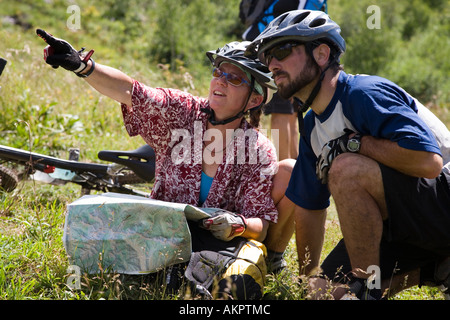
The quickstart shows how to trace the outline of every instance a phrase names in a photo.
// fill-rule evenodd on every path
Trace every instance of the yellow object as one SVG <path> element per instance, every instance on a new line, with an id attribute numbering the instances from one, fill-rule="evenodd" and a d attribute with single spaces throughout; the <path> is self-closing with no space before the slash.
<path id="1" fill-rule="evenodd" d="M 250 280 L 253 289 L 247 288 L 232 288 L 232 291 L 245 289 L 243 290 L 248 294 L 254 294 L 262 296 L 267 268 L 265 260 L 267 253 L 266 247 L 261 243 L 255 240 L 249 240 L 243 245 L 238 254 L 236 259 L 227 269 L 221 279 L 232 279 L 232 283 L 236 282 L 233 276 L 240 276 L 244 278 L 243 284 L 249 284 L 249 276 L 254 280 Z M 261 292 L 258 293 L 250 291 L 256 290 L 257 286 Z M 253 281 L 258 285 L 259 286 L 254 285 Z"/>

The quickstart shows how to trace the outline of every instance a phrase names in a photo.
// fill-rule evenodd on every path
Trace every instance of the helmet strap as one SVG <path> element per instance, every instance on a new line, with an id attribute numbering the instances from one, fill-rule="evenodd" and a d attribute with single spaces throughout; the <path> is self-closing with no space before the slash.
<path id="1" fill-rule="evenodd" d="M 304 135 L 304 124 L 303 113 L 309 109 L 320 90 L 326 72 L 337 60 L 335 55 L 330 61 L 325 69 L 321 73 L 319 78 L 316 84 L 310 94 L 305 103 L 303 103 L 299 98 L 294 98 L 298 105 L 298 124 L 300 135 Z M 312 51 L 314 47 L 312 45 L 307 47 L 307 51 L 316 65 L 318 65 L 313 55 Z"/>
<path id="2" fill-rule="evenodd" d="M 324 78 L 326 72 L 331 65 L 330 63 L 321 73 L 318 81 L 314 87 L 305 103 L 304 104 L 301 100 L 297 100 L 299 101 L 299 112 L 304 113 L 302 112 L 306 112 L 313 102 L 320 90 L 322 82 Z"/>
<path id="3" fill-rule="evenodd" d="M 307 111 L 310 107 L 320 90 L 322 82 L 325 76 L 326 71 L 339 59 L 337 57 L 334 53 L 332 57 L 329 62 L 327 66 L 321 73 L 318 81 L 313 89 L 310 94 L 305 103 L 298 99 L 296 100 L 299 104 L 299 113 L 303 113 Z M 311 42 L 306 44 L 306 51 L 312 59 L 317 66 L 318 66 L 313 54 L 313 50 L 321 43 L 316 41 Z"/>
<path id="4" fill-rule="evenodd" d="M 218 121 L 215 118 L 215 114 L 214 110 L 210 109 L 202 108 L 201 111 L 202 111 L 209 114 L 210 115 L 208 119 L 209 122 L 214 125 L 224 125 L 243 117 L 246 113 L 245 109 L 246 109 L 248 103 L 254 90 L 254 87 L 255 79 L 252 75 L 251 79 L 251 83 L 250 88 L 251 88 L 250 92 L 242 109 L 239 113 L 232 117 L 228 118 L 224 120 Z"/>

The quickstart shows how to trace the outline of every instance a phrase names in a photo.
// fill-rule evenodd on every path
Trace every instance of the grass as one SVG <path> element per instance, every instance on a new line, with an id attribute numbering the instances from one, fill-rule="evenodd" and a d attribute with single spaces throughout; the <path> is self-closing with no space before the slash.
<path id="1" fill-rule="evenodd" d="M 0 124 L 0 144 L 26 149 L 66 158 L 69 147 L 78 147 L 81 151 L 80 159 L 86 161 L 95 160 L 97 152 L 102 149 L 134 149 L 143 143 L 141 138 L 129 138 L 123 126 L 118 104 L 98 94 L 81 80 L 70 73 L 62 70 L 53 70 L 42 61 L 43 42 L 35 36 L 34 30 L 24 30 L 16 26 L 0 24 L 0 54 L 9 61 L 0 80 L 0 105 L 2 112 L 2 120 Z M 69 263 L 62 242 L 66 205 L 81 197 L 77 186 L 69 185 L 54 187 L 27 181 L 11 194 L 0 193 L 0 300 L 62 300 L 135 299 L 182 299 L 186 297 L 181 293 L 170 293 L 160 284 L 165 275 L 159 274 L 153 285 L 145 282 L 146 278 L 129 278 L 107 272 L 94 276 L 82 276 L 81 290 L 72 290 L 67 284 Z M 190 79 L 188 70 L 181 62 L 176 66 L 176 72 L 171 71 L 167 65 L 149 65 L 147 61 L 141 58 L 124 59 L 123 47 L 118 53 L 103 41 L 96 48 L 96 55 L 103 63 L 118 67 L 145 83 L 169 87 L 187 88 L 194 94 L 205 95 L 208 84 L 206 78 Z M 301 300 L 305 298 L 303 287 L 298 285 L 298 271 L 295 242 L 292 238 L 287 251 L 288 270 L 278 276 L 268 276 L 265 291 L 265 298 L 285 300 Z M 327 221 L 327 230 L 322 259 L 328 254 L 341 237 L 336 213 L 332 205 Z M 436 289 L 415 287 L 392 297 L 398 300 L 442 300 L 442 296 Z M 433 110 L 449 124 L 448 105 L 434 106 Z M 268 128 L 268 119 L 264 118 L 264 127 Z M 94 43 L 95 39 L 87 38 L 88 42 Z M 72 39 L 79 41 L 75 34 Z"/>
<path id="2" fill-rule="evenodd" d="M 78 186 L 68 185 L 55 188 L 48 185 L 29 182 L 20 185 L 18 190 L 11 194 L 0 193 L 0 299 L 15 300 L 66 300 L 130 299 L 169 300 L 190 299 L 189 293 L 184 290 L 172 293 L 164 285 L 165 274 L 161 273 L 144 276 L 124 276 L 105 271 L 97 275 L 81 275 L 81 290 L 71 289 L 67 282 L 71 274 L 68 270 L 69 264 L 62 242 L 63 229 L 66 205 L 80 197 Z M 267 275 L 264 291 L 264 299 L 277 300 L 305 300 L 305 285 L 298 285 L 298 276 L 297 257 L 294 238 L 292 239 L 286 253 L 288 268 L 279 275 Z M 397 300 L 442 300 L 444 296 L 435 288 L 420 288 L 415 287 L 404 291 L 391 298 Z M 327 220 L 327 237 L 322 256 L 322 260 L 340 239 L 341 235 L 333 205 Z"/>

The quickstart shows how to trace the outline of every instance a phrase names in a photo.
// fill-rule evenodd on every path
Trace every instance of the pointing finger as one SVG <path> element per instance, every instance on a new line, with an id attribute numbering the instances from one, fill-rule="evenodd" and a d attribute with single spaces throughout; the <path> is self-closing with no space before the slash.
<path id="1" fill-rule="evenodd" d="M 55 44 L 56 40 L 52 35 L 41 29 L 36 29 L 36 32 L 39 37 L 40 37 L 47 43 L 51 46 Z"/>

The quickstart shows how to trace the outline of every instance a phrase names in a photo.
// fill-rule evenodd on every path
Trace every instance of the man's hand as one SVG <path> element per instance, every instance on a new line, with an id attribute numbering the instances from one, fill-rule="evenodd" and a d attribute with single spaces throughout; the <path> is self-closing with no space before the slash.
<path id="1" fill-rule="evenodd" d="M 67 70 L 72 71 L 78 74 L 86 68 L 87 62 L 90 58 L 93 52 L 91 49 L 87 56 L 82 58 L 81 55 L 82 50 L 77 52 L 67 41 L 53 37 L 52 35 L 41 29 L 36 30 L 37 35 L 43 39 L 48 45 L 44 50 L 44 60 L 54 68 L 58 68 L 60 66 Z"/>
<path id="2" fill-rule="evenodd" d="M 217 238 L 224 241 L 229 241 L 236 237 L 241 235 L 245 232 L 246 228 L 246 220 L 243 216 L 230 212 L 223 210 L 217 215 L 213 217 L 202 220 L 202 227 L 208 230 Z"/>
<path id="3" fill-rule="evenodd" d="M 331 140 L 323 146 L 321 154 L 318 158 L 316 165 L 316 174 L 319 180 L 324 184 L 328 184 L 328 172 L 331 166 L 333 160 L 339 155 L 344 152 L 348 152 L 347 145 L 350 135 L 354 132 L 348 129 L 345 129 L 345 134 L 335 139 Z"/>

